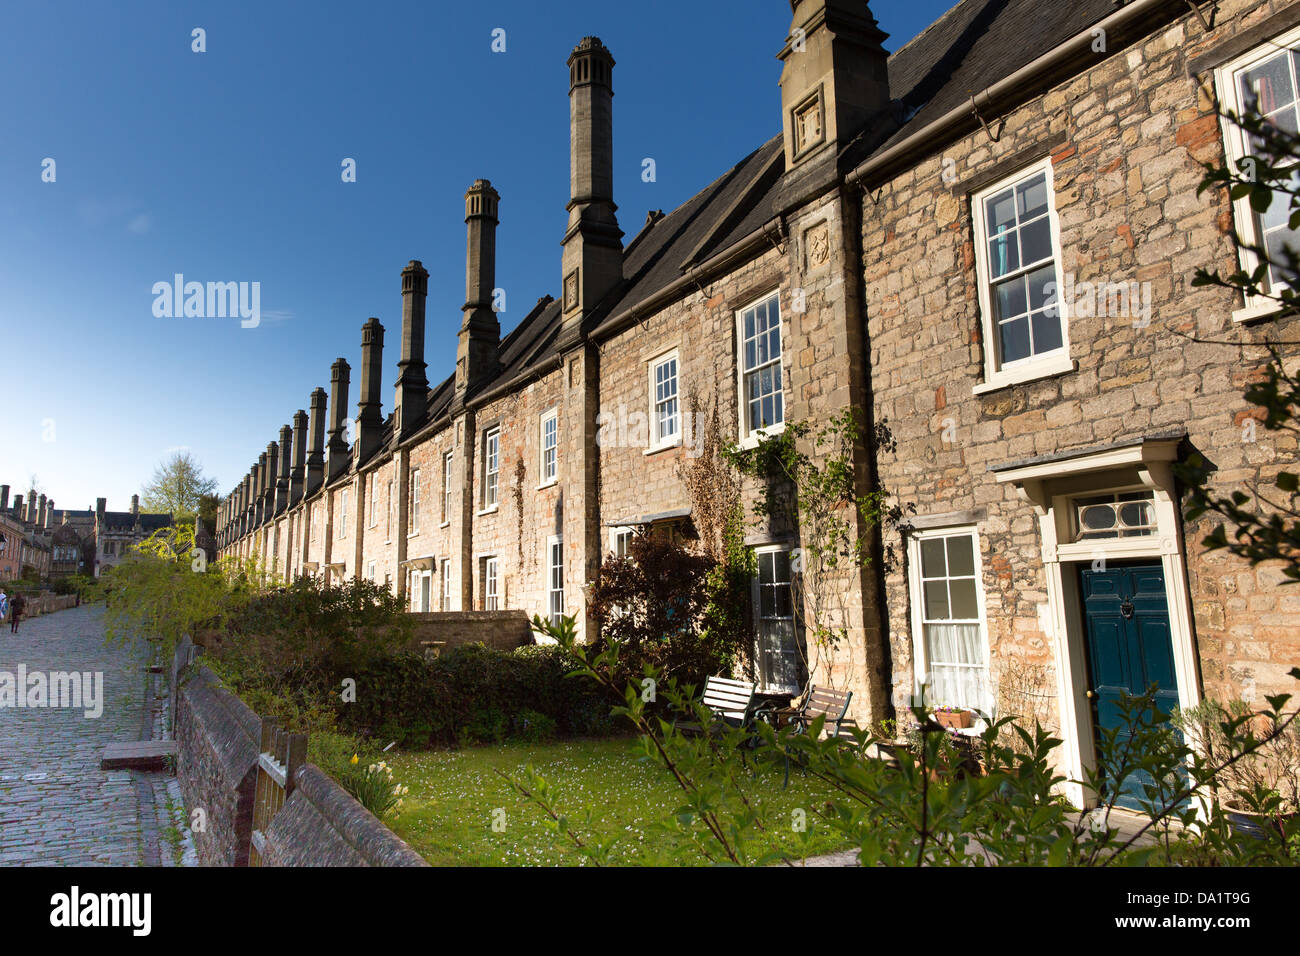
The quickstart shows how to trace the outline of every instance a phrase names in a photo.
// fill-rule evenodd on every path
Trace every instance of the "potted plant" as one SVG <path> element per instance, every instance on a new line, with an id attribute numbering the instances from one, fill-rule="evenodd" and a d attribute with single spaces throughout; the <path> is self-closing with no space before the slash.
<path id="1" fill-rule="evenodd" d="M 1287 823 L 1300 815 L 1300 722 L 1288 723 L 1285 714 L 1280 720 L 1268 713 L 1253 714 L 1247 702 L 1237 700 L 1226 705 L 1206 700 L 1196 707 L 1173 712 L 1172 722 L 1184 734 L 1187 745 L 1199 753 L 1212 765 L 1224 763 L 1258 743 L 1257 749 L 1224 767 L 1214 783 L 1212 799 L 1237 834 L 1262 839 L 1284 829 Z"/>

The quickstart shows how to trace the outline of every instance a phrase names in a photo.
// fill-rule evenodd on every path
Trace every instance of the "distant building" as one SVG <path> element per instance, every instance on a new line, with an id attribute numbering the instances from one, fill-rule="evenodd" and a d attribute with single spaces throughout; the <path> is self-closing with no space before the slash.
<path id="1" fill-rule="evenodd" d="M 97 498 L 95 530 L 95 549 L 93 569 L 94 576 L 98 577 L 106 570 L 120 563 L 128 554 L 131 548 L 159 530 L 173 525 L 174 519 L 170 513 L 141 513 L 139 507 L 139 495 L 133 495 L 129 512 L 106 511 L 106 498 Z"/>

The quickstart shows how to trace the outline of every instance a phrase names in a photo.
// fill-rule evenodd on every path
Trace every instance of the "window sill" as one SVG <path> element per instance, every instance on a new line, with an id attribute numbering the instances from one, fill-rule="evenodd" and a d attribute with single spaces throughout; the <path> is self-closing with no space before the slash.
<path id="1" fill-rule="evenodd" d="M 657 454 L 682 447 L 682 440 L 679 438 L 672 441 L 653 445 L 643 451 L 643 456 L 649 456 Z"/>
<path id="2" fill-rule="evenodd" d="M 407 534 L 408 540 L 412 538 L 419 537 L 422 532 L 417 529 Z"/>
<path id="3" fill-rule="evenodd" d="M 450 520 L 444 521 L 440 523 L 439 528 L 444 529 L 450 526 Z"/>
<path id="4" fill-rule="evenodd" d="M 1234 324 L 1246 323 L 1279 315 L 1286 308 L 1282 303 L 1268 299 L 1263 299 L 1231 313 L 1231 320 Z"/>
<path id="5" fill-rule="evenodd" d="M 476 516 L 484 516 L 493 514 L 499 511 L 499 505 L 493 505 L 476 512 Z"/>
<path id="6" fill-rule="evenodd" d="M 538 485 L 535 490 L 540 491 L 549 488 L 554 487 L 558 485 L 558 478 L 550 480 Z"/>
<path id="7" fill-rule="evenodd" d="M 737 446 L 742 450 L 747 450 L 756 448 L 762 438 L 774 437 L 783 433 L 786 427 L 783 422 L 769 427 L 757 429 L 742 437 Z"/>
<path id="8" fill-rule="evenodd" d="M 1064 355 L 1060 355 L 1037 361 L 989 375 L 986 381 L 975 385 L 972 390 L 974 395 L 979 395 L 1005 388 L 1075 371 L 1079 364 Z"/>

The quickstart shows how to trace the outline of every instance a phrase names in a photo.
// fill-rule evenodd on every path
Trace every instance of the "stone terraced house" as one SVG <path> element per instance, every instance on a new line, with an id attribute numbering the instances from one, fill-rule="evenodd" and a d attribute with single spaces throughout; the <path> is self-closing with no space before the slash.
<path id="1" fill-rule="evenodd" d="M 1300 596 L 1280 587 L 1281 573 L 1201 548 L 1208 525 L 1186 526 L 1173 465 L 1196 450 L 1213 462 L 1220 491 L 1269 477 L 1298 459 L 1295 439 L 1263 430 L 1241 392 L 1266 361 L 1265 339 L 1297 341 L 1300 324 L 1221 288 L 1191 286 L 1198 265 L 1230 272 L 1249 257 L 1233 236 L 1283 242 L 1286 217 L 1258 217 L 1214 191 L 1197 196 L 1203 163 L 1243 156 L 1243 142 L 1215 109 L 1256 103 L 1293 129 L 1300 120 L 1300 2 L 1233 0 L 1201 5 L 1171 0 L 965 0 L 892 55 L 864 0 L 793 0 L 779 89 L 781 131 L 671 214 L 652 213 L 629 239 L 619 226 L 613 194 L 612 53 L 587 37 L 570 55 L 571 192 L 558 287 L 503 339 L 493 308 L 499 193 L 482 179 L 466 193 L 467 293 L 454 377 L 430 386 L 424 367 L 426 269 L 413 260 L 402 273 L 403 314 L 395 400 L 388 416 L 381 411 L 382 326 L 373 318 L 363 326 L 361 392 L 352 442 L 347 439 L 349 364 L 334 363 L 329 397 L 318 388 L 223 504 L 217 538 L 223 553 L 261 553 L 282 572 L 371 577 L 407 596 L 413 610 L 504 609 L 584 616 L 583 585 L 633 529 L 660 527 L 691 535 L 692 504 L 678 472 L 698 436 L 689 409 L 717 410 L 731 437 L 746 444 L 793 421 L 822 421 L 849 405 L 891 439 L 854 459 L 859 489 L 885 488 L 904 516 L 878 534 L 871 566 L 835 583 L 848 640 L 824 656 L 808 651 L 789 600 L 795 532 L 754 529 L 756 673 L 768 690 L 799 690 L 807 678 L 850 688 L 860 723 L 890 715 L 924 683 L 931 703 L 1036 714 L 1063 735 L 1065 771 L 1075 777 L 1094 761 L 1096 731 L 1113 719 L 1115 695 L 1158 682 L 1169 704 L 1289 691 L 1286 670 L 1300 663 Z"/>

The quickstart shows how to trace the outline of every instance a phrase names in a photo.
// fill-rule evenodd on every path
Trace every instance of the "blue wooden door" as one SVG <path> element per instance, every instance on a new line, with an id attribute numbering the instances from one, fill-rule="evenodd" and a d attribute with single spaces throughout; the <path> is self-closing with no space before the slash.
<path id="1" fill-rule="evenodd" d="M 1121 701 L 1126 696 L 1141 696 L 1153 685 L 1157 686 L 1156 705 L 1166 715 L 1179 703 L 1168 605 L 1163 569 L 1160 563 L 1111 567 L 1106 570 L 1081 569 L 1081 599 L 1084 612 L 1090 683 L 1089 696 L 1096 733 L 1126 726 Z M 1123 782 L 1119 805 L 1137 807 L 1144 780 L 1136 775 Z"/>

